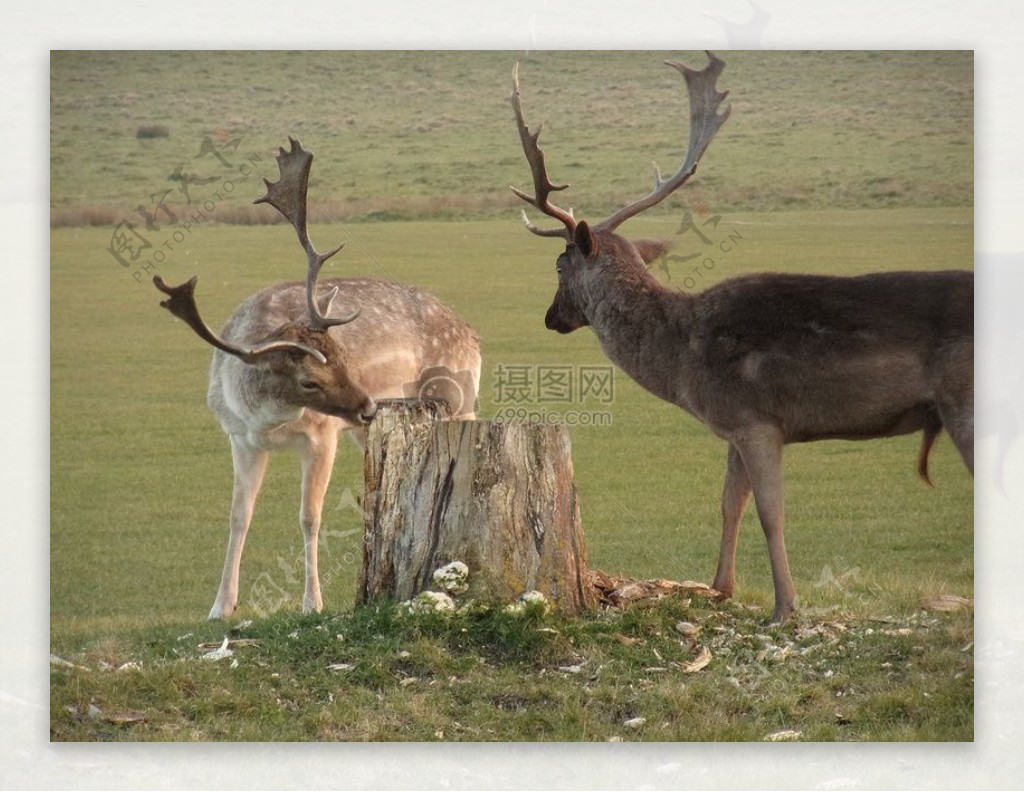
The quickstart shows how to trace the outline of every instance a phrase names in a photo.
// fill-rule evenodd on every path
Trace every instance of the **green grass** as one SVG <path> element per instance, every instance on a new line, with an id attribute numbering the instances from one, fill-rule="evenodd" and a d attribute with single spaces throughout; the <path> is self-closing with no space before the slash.
<path id="1" fill-rule="evenodd" d="M 214 640 L 223 628 L 202 623 L 215 593 L 224 546 L 231 479 L 229 445 L 204 406 L 209 350 L 157 307 L 157 290 L 137 283 L 105 250 L 109 231 L 61 228 L 52 232 L 51 333 L 51 642 L 54 652 L 88 666 L 108 650 L 119 660 L 142 659 L 142 673 L 54 672 L 54 737 L 58 739 L 429 739 L 438 728 L 453 739 L 760 739 L 774 727 L 792 726 L 813 739 L 971 739 L 970 675 L 971 615 L 943 616 L 907 648 L 915 667 L 886 658 L 888 639 L 865 637 L 876 618 L 915 628 L 922 600 L 939 593 L 973 595 L 973 485 L 947 439 L 933 453 L 934 490 L 915 479 L 916 436 L 864 443 L 819 443 L 787 448 L 787 543 L 806 623 L 840 618 L 873 649 L 867 654 L 844 642 L 834 651 L 835 673 L 858 681 L 857 720 L 834 723 L 834 691 L 807 666 L 773 668 L 764 676 L 788 680 L 785 692 L 759 694 L 757 719 L 746 718 L 749 697 L 727 680 L 734 674 L 718 664 L 684 695 L 676 672 L 657 679 L 648 696 L 642 672 L 603 689 L 597 705 L 574 678 L 541 676 L 522 694 L 522 683 L 546 668 L 493 654 L 488 666 L 432 666 L 433 689 L 395 688 L 395 663 L 372 679 L 358 676 L 327 704 L 273 645 L 259 650 L 267 667 L 290 675 L 295 717 L 265 711 L 275 700 L 265 681 L 201 663 L 170 661 L 184 632 Z M 725 447 L 693 419 L 643 392 L 617 371 L 611 404 L 550 404 L 549 409 L 608 411 L 611 424 L 571 429 L 576 473 L 592 567 L 633 576 L 710 580 L 716 560 Z M 348 224 L 313 228 L 315 239 L 349 238 L 334 271 L 400 279 L 425 285 L 463 314 L 484 337 L 483 417 L 496 415 L 494 370 L 499 365 L 604 365 L 604 358 L 589 332 L 562 337 L 544 330 L 541 318 L 553 291 L 553 244 L 534 239 L 513 221 Z M 764 269 L 852 273 L 896 266 L 913 269 L 971 266 L 970 209 L 912 209 L 821 213 L 728 214 L 719 225 L 742 228 L 743 240 L 706 276 L 709 280 Z M 285 227 L 203 227 L 162 272 L 170 281 L 199 273 L 202 311 L 217 326 L 241 298 L 301 264 Z M 301 595 L 301 535 L 297 524 L 298 464 L 283 453 L 272 460 L 244 558 L 240 618 L 253 618 L 252 586 L 268 576 L 287 593 L 281 613 L 253 627 L 257 636 L 293 623 Z M 361 459 L 349 443 L 339 457 L 326 507 L 321 559 L 329 631 L 351 609 L 361 545 L 359 515 L 343 505 L 344 491 L 361 491 Z M 763 539 L 752 512 L 746 517 L 740 549 L 738 602 L 755 610 L 707 608 L 689 618 L 711 626 L 724 618 L 743 635 L 759 634 L 771 608 L 771 579 Z M 66 711 L 93 702 L 104 712 L 120 706 L 147 712 L 144 724 L 117 726 Z M 583 637 L 626 614 L 558 625 L 559 631 L 579 631 L 581 651 L 601 666 L 606 648 Z M 522 718 L 486 703 L 505 694 L 554 703 Z M 672 235 L 676 224 L 658 219 L 634 222 L 637 235 Z M 614 720 L 638 707 L 652 726 L 624 732 Z M 372 664 L 378 638 L 347 645 L 350 656 Z M 693 721 L 686 713 L 714 709 L 719 696 L 724 714 Z M 311 645 L 309 663 L 336 662 Z M 384 631 L 384 642 L 420 640 Z M 428 641 L 424 649 L 437 658 L 447 650 Z M 464 726 L 460 733 L 442 725 L 450 719 Z M 713 652 L 741 651 L 727 641 Z"/>
<path id="2" fill-rule="evenodd" d="M 520 616 L 478 609 L 456 616 L 409 616 L 396 607 L 365 607 L 351 614 L 280 615 L 231 630 L 233 656 L 207 660 L 200 643 L 219 644 L 225 628 L 209 624 L 145 630 L 95 646 L 77 657 L 78 668 L 55 667 L 52 672 L 52 740 L 333 740 L 450 741 L 763 740 L 783 730 L 797 731 L 801 740 L 969 740 L 972 728 L 973 671 L 970 614 L 917 615 L 881 622 L 843 618 L 768 628 L 740 606 L 709 606 L 673 598 L 653 606 L 571 620 L 545 616 L 537 607 Z M 674 625 L 684 618 L 701 624 L 694 644 L 682 640 Z M 687 671 L 688 664 L 705 648 L 712 661 L 699 671 Z"/>
<path id="3" fill-rule="evenodd" d="M 287 227 L 225 225 L 259 219 L 247 205 L 275 173 L 271 152 L 292 133 L 317 155 L 310 187 L 316 244 L 347 243 L 329 271 L 419 283 L 456 308 L 484 337 L 483 418 L 499 414 L 497 367 L 608 365 L 590 332 L 559 336 L 543 329 L 558 245 L 525 233 L 506 184 L 529 185 L 506 99 L 512 64 L 519 59 L 527 116 L 546 125 L 543 142 L 554 179 L 573 182 L 564 202 L 591 218 L 646 190 L 651 159 L 668 171 L 683 145 L 684 101 L 679 80 L 656 53 L 55 53 L 51 81 L 51 346 L 51 648 L 86 669 L 53 669 L 51 723 L 53 739 L 756 740 L 786 728 L 808 740 L 971 740 L 973 733 L 973 614 L 925 614 L 921 602 L 939 593 L 973 596 L 973 484 L 946 437 L 932 453 L 933 490 L 915 479 L 917 436 L 864 443 L 818 443 L 786 449 L 787 545 L 802 608 L 796 624 L 769 631 L 772 584 L 764 541 L 752 511 L 742 529 L 735 603 L 667 602 L 650 609 L 524 624 L 495 613 L 445 622 L 402 619 L 390 610 L 352 611 L 363 526 L 348 498 L 362 491 L 362 462 L 353 444 L 342 447 L 326 506 L 321 558 L 326 614 L 302 618 L 297 459 L 284 453 L 272 459 L 243 559 L 240 619 L 256 619 L 242 634 L 261 642 L 235 652 L 238 665 L 200 660 L 197 642 L 219 640 L 229 627 L 204 622 L 220 577 L 232 477 L 228 442 L 204 406 L 210 350 L 161 309 L 147 272 L 121 266 L 108 251 L 115 222 L 128 218 L 164 258 L 155 270 L 173 283 L 199 274 L 198 298 L 206 320 L 219 327 L 242 298 L 273 282 L 301 276 L 302 258 Z M 942 52 L 723 53 L 733 115 L 684 194 L 623 228 L 628 235 L 671 238 L 677 254 L 708 253 L 693 236 L 675 236 L 685 207 L 719 213 L 712 267 L 674 262 L 655 271 L 673 286 L 700 289 L 736 274 L 771 271 L 853 274 L 877 270 L 971 268 L 973 255 L 972 63 L 970 53 Z M 550 412 L 606 413 L 604 424 L 570 429 L 591 567 L 631 576 L 711 580 L 717 556 L 725 447 L 697 422 L 615 373 L 613 400 L 533 405 Z M 186 231 L 158 212 L 158 230 L 146 230 L 136 206 L 154 206 L 176 165 L 198 175 L 232 175 L 232 188 L 193 185 L 193 208 L 175 191 L 166 200 L 183 223 L 210 200 L 215 208 Z M 672 631 L 680 618 L 698 623 L 713 662 L 695 675 L 681 671 L 693 654 Z M 240 138 L 233 172 L 196 155 L 204 134 Z M 269 580 L 284 592 L 279 612 L 259 619 L 252 606 L 254 586 Z M 142 127 L 166 127 L 168 137 L 136 138 Z M 142 714 L 137 723 L 113 723 L 128 709 Z M 141 669 L 109 672 L 130 661 Z"/>

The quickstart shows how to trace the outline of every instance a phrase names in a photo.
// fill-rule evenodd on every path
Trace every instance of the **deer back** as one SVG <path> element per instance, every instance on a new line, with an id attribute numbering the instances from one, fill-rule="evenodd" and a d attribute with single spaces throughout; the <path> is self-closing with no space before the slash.
<path id="1" fill-rule="evenodd" d="M 321 346 L 329 365 L 342 366 L 355 384 L 374 399 L 419 396 L 425 374 L 434 376 L 439 367 L 451 372 L 450 376 L 464 392 L 466 411 L 471 411 L 479 381 L 480 352 L 478 336 L 463 320 L 431 294 L 412 286 L 373 279 L 329 279 L 321 281 L 321 288 L 329 292 L 338 287 L 338 296 L 330 305 L 330 314 L 346 314 L 354 304 L 361 309 L 359 320 L 325 329 L 327 345 Z M 265 410 L 265 402 L 281 401 L 284 397 L 265 368 L 257 367 L 217 350 L 212 359 L 208 403 L 226 430 L 251 425 L 247 415 Z M 229 342 L 245 346 L 282 333 L 282 327 L 304 327 L 308 315 L 305 283 L 289 282 L 270 287 L 243 300 L 226 323 L 221 335 Z"/>
<path id="2" fill-rule="evenodd" d="M 973 274 L 965 271 L 941 272 L 891 272 L 852 277 L 766 274 L 736 277 L 694 296 L 687 348 L 692 352 L 692 372 L 699 372 L 691 388 L 697 408 L 706 412 L 709 424 L 727 428 L 728 415 L 768 420 L 782 427 L 789 442 L 829 438 L 858 438 L 906 433 L 927 425 L 951 378 L 973 378 Z"/>

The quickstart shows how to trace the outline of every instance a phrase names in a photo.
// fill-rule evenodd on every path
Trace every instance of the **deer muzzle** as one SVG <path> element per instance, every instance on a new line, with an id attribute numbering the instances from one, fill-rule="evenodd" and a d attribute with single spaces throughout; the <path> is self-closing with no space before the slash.
<path id="1" fill-rule="evenodd" d="M 578 329 L 579 325 L 574 325 L 566 321 L 561 315 L 556 304 L 551 306 L 547 312 L 545 318 L 545 325 L 547 329 L 556 331 L 562 334 L 566 334 Z"/>
<path id="2" fill-rule="evenodd" d="M 375 416 L 377 409 L 377 403 L 370 397 L 368 395 L 366 399 L 359 409 L 359 418 L 363 424 L 369 424 Z"/>

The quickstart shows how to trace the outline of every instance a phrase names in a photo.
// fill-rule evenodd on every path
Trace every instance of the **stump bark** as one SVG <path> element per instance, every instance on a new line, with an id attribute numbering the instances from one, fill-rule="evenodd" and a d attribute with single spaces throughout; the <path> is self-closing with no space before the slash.
<path id="1" fill-rule="evenodd" d="M 540 590 L 561 612 L 574 613 L 596 606 L 596 594 L 590 582 L 572 465 L 570 440 L 564 427 L 522 423 L 442 420 L 440 402 L 395 402 L 379 404 L 377 415 L 368 428 L 364 461 L 366 530 L 357 602 L 364 604 L 378 599 L 405 600 L 432 587 L 432 572 L 452 561 L 463 561 L 470 569 L 468 598 L 509 603 L 528 590 Z"/>

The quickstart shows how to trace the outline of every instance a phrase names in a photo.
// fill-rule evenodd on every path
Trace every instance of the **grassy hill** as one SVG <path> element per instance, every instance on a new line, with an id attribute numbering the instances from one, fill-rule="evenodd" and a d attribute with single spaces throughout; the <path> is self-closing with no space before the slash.
<path id="1" fill-rule="evenodd" d="M 238 146 L 224 157 L 262 156 L 266 175 L 273 175 L 272 154 L 292 134 L 317 155 L 310 196 L 320 218 L 430 219 L 494 216 L 517 204 L 506 185 L 529 181 L 507 99 L 513 64 L 519 61 L 526 114 L 532 125 L 545 122 L 544 144 L 553 178 L 573 184 L 565 199 L 581 216 L 602 215 L 648 189 L 652 160 L 668 170 L 677 166 L 686 143 L 686 100 L 681 77 L 661 63 L 667 57 L 702 66 L 704 53 L 620 52 L 68 52 L 54 52 L 51 65 L 51 209 L 54 224 L 113 223 L 171 189 L 168 205 L 188 207 L 174 172 L 216 179 L 232 172 L 210 154 L 198 157 L 204 137 Z M 973 199 L 973 54 L 964 51 L 742 52 L 719 53 L 728 62 L 719 87 L 729 90 L 733 113 L 686 194 L 654 211 L 673 214 L 684 201 L 701 200 L 719 210 L 971 206 Z M 249 192 L 229 196 L 217 220 L 249 222 L 273 217 L 249 208 Z"/>

